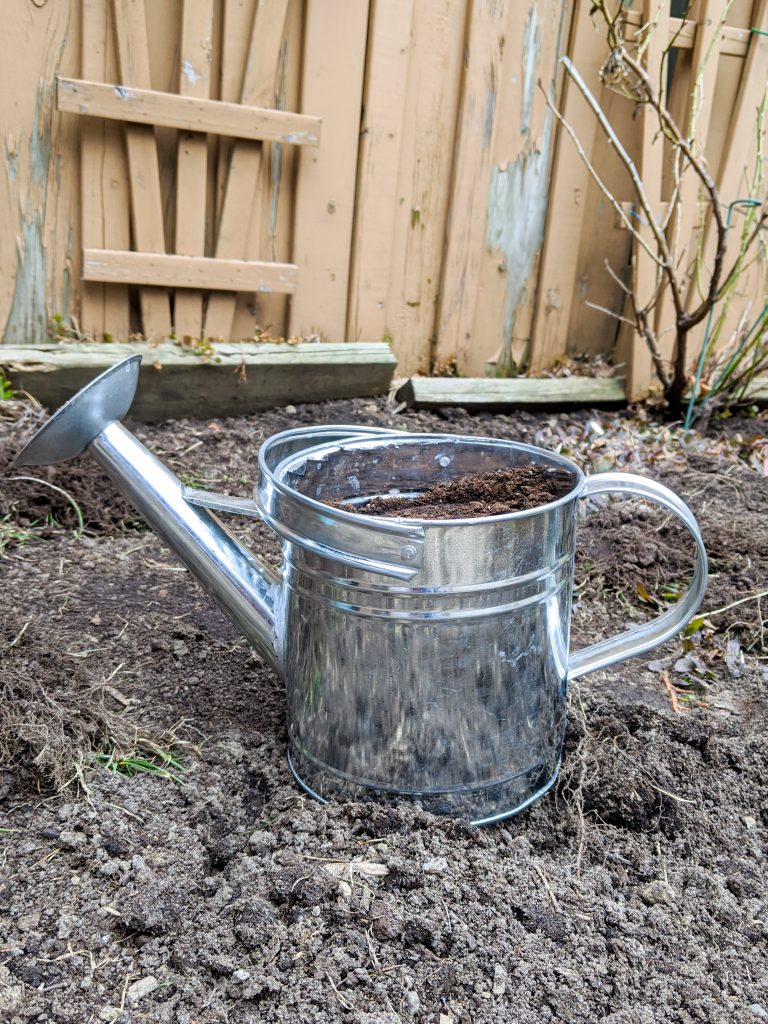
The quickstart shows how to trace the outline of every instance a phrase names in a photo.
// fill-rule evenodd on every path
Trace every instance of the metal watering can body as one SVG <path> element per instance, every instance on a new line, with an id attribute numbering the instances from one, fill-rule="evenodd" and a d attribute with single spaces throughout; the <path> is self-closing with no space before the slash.
<path id="1" fill-rule="evenodd" d="M 53 416 L 19 455 L 19 464 L 56 463 L 88 449 L 126 497 L 174 551 L 286 683 L 290 765 L 299 783 L 319 800 L 411 797 L 432 811 L 462 815 L 477 825 L 514 815 L 544 793 L 555 781 L 561 756 L 568 680 L 651 649 L 677 632 L 696 611 L 706 586 L 707 558 L 694 515 L 674 493 L 661 485 L 623 472 L 588 477 L 563 457 L 516 442 L 442 435 L 410 435 L 361 427 L 320 427 L 288 431 L 265 441 L 259 455 L 259 480 L 252 500 L 187 489 L 118 422 L 129 408 L 137 383 L 139 357 L 131 357 L 92 382 Z M 657 501 L 682 521 L 693 537 L 697 562 L 689 590 L 677 604 L 646 624 L 575 653 L 568 653 L 578 503 L 581 498 L 610 490 Z M 354 504 L 374 495 L 417 492 L 438 481 L 533 462 L 568 479 L 568 492 L 559 500 L 526 512 L 466 520 L 383 519 L 355 514 Z M 275 573 L 238 542 L 214 516 L 214 510 L 261 516 L 284 540 L 281 574 Z"/>

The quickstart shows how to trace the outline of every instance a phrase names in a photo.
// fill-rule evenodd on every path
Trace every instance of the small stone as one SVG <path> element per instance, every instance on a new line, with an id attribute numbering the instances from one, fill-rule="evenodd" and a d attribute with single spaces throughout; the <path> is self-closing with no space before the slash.
<path id="1" fill-rule="evenodd" d="M 154 976 L 150 975 L 133 983 L 128 987 L 126 995 L 129 1002 L 134 1007 L 141 999 L 155 991 L 159 986 L 159 982 Z"/>
<path id="2" fill-rule="evenodd" d="M 233 976 L 234 980 L 239 982 L 243 982 L 247 981 L 251 977 L 250 972 L 243 968 L 241 968 L 234 971 Z"/>
<path id="3" fill-rule="evenodd" d="M 448 863 L 445 857 L 438 857 L 424 861 L 422 865 L 422 869 L 425 873 L 432 874 L 442 874 L 446 872 L 448 868 Z"/>
<path id="4" fill-rule="evenodd" d="M 506 991 L 506 985 L 508 977 L 508 974 L 504 967 L 500 964 L 494 964 L 494 976 L 492 990 L 492 994 L 495 996 L 502 996 Z"/>
<path id="5" fill-rule="evenodd" d="M 73 850 L 79 849 L 87 844 L 87 837 L 82 833 L 71 830 L 62 830 L 59 835 L 57 843 L 66 849 Z"/>
<path id="6" fill-rule="evenodd" d="M 642 901 L 648 906 L 652 906 L 669 903 L 671 901 L 673 894 L 669 886 L 663 880 L 655 879 L 642 889 L 640 894 Z"/>
<path id="7" fill-rule="evenodd" d="M 378 411 L 378 407 L 374 404 L 369 404 L 364 407 L 364 411 L 369 414 L 375 413 Z"/>
<path id="8" fill-rule="evenodd" d="M 757 819 L 752 816 L 748 815 L 743 817 L 743 821 L 744 825 L 749 829 L 753 829 L 757 827 Z"/>
<path id="9" fill-rule="evenodd" d="M 419 1010 L 421 1005 L 419 995 L 414 991 L 408 991 L 405 995 L 405 1001 L 409 1012 L 414 1016 Z"/>
<path id="10" fill-rule="evenodd" d="M 750 1005 L 749 1009 L 752 1014 L 757 1017 L 762 1018 L 768 1018 L 768 1012 L 760 1003 L 755 1003 Z"/>
<path id="11" fill-rule="evenodd" d="M 106 1006 L 100 1010 L 98 1016 L 100 1020 L 107 1022 L 111 1024 L 120 1016 L 121 1012 L 120 1007 Z"/>
<path id="12" fill-rule="evenodd" d="M 289 415 L 293 416 L 297 414 L 297 409 L 295 405 L 289 404 L 284 407 L 284 412 Z"/>

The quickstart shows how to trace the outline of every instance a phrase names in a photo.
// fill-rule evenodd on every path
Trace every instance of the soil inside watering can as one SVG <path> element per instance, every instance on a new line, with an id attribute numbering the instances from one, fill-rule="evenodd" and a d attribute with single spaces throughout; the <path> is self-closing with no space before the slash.
<path id="1" fill-rule="evenodd" d="M 410 517 L 424 519 L 454 519 L 486 517 L 533 509 L 553 502 L 567 494 L 573 488 L 573 475 L 565 471 L 552 470 L 537 463 L 491 472 L 466 475 L 450 482 L 435 484 L 419 494 L 401 494 L 389 497 L 377 496 L 361 504 L 355 504 L 354 511 L 359 514 L 384 517 Z M 329 502 L 333 506 L 349 509 L 348 502 Z"/>

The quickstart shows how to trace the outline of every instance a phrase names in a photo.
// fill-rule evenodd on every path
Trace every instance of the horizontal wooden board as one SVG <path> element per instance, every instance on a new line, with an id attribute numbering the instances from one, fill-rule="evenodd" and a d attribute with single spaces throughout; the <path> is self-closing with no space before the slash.
<path id="1" fill-rule="evenodd" d="M 287 404 L 379 395 L 388 391 L 397 361 L 386 343 L 217 344 L 208 359 L 166 341 L 156 346 L 124 344 L 74 344 L 21 347 L 0 345 L 0 363 L 13 388 L 26 391 L 51 410 L 58 407 L 103 370 L 132 354 L 143 353 L 139 388 L 130 412 L 132 418 L 148 422 L 177 418 L 243 415 Z"/>
<path id="2" fill-rule="evenodd" d="M 84 249 L 82 279 L 92 281 L 218 290 L 237 292 L 241 291 L 293 293 L 296 287 L 297 267 L 292 264 L 188 256 L 111 250 Z"/>
<path id="3" fill-rule="evenodd" d="M 65 78 L 58 78 L 57 104 L 60 111 L 133 123 L 145 124 L 260 141 L 267 141 L 309 146 L 319 146 L 322 119 L 307 115 L 137 88 Z"/>
<path id="4" fill-rule="evenodd" d="M 396 398 L 418 408 L 453 406 L 467 409 L 522 408 L 550 408 L 604 406 L 617 406 L 626 404 L 624 380 L 616 378 L 569 377 L 563 378 L 483 378 L 411 377 L 397 392 Z"/>
<path id="5" fill-rule="evenodd" d="M 720 42 L 720 54 L 742 57 L 746 56 L 750 37 L 750 30 L 734 26 L 724 25 Z M 677 49 L 693 49 L 697 30 L 697 22 L 693 20 L 684 21 L 680 18 L 669 17 L 669 42 L 674 44 Z M 634 28 L 640 28 L 643 22 L 641 11 L 629 11 L 624 16 L 625 23 Z"/>

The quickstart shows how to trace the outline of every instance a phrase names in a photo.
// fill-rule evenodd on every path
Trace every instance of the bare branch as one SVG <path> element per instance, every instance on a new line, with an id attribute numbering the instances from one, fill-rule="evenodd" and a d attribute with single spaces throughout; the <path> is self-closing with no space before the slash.
<path id="1" fill-rule="evenodd" d="M 557 108 L 549 95 L 540 82 L 539 85 L 545 96 L 547 104 L 556 118 L 573 142 L 581 159 L 598 187 L 611 204 L 621 220 L 624 226 L 633 236 L 638 243 L 656 263 L 662 265 L 659 257 L 648 244 L 632 223 L 618 199 L 613 195 L 605 184 L 592 164 L 574 130 Z"/>
<path id="2" fill-rule="evenodd" d="M 634 330 L 636 329 L 636 323 L 621 315 L 603 306 L 587 300 L 585 303 L 587 307 L 599 311 L 620 322 L 626 324 Z"/>

